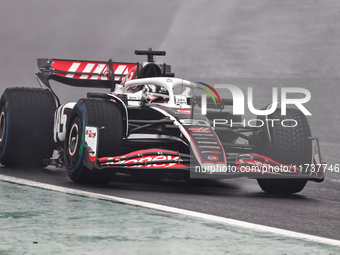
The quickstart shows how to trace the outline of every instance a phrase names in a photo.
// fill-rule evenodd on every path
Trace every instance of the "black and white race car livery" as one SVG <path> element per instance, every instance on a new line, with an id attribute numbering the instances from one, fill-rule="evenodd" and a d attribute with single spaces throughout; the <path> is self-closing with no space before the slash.
<path id="1" fill-rule="evenodd" d="M 217 98 L 222 106 L 216 108 L 214 103 L 193 94 L 202 84 L 212 88 L 206 84 L 175 78 L 169 65 L 155 63 L 153 59 L 155 55 L 165 55 L 165 51 L 135 50 L 136 55 L 148 55 L 148 61 L 143 63 L 65 60 L 57 59 L 38 59 L 39 71 L 36 75 L 42 88 L 9 88 L 4 91 L 0 104 L 0 164 L 11 167 L 24 166 L 45 167 L 49 165 L 64 166 L 70 178 L 76 182 L 108 183 L 116 173 L 157 176 L 171 178 L 223 178 L 246 177 L 256 179 L 263 190 L 269 193 L 295 193 L 301 191 L 308 180 L 320 182 L 325 178 L 317 138 L 312 136 L 308 122 L 303 113 L 297 109 L 287 109 L 285 119 L 296 120 L 297 125 L 286 129 L 277 122 L 260 126 L 245 126 L 222 123 L 212 125 L 214 119 L 227 119 L 240 124 L 241 117 L 225 110 L 224 105 L 233 105 L 233 100 Z M 61 104 L 58 97 L 51 88 L 50 79 L 72 86 L 111 89 L 108 93 L 88 93 L 86 98 L 82 98 L 77 101 Z M 258 121 L 269 119 L 282 120 L 279 108 L 267 116 L 259 116 Z"/>

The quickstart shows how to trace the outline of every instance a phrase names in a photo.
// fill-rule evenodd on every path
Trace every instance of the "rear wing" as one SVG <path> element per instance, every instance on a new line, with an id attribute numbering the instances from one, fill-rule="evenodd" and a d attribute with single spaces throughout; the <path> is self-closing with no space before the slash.
<path id="1" fill-rule="evenodd" d="M 125 75 L 127 75 L 132 68 L 137 68 L 138 63 L 112 62 L 111 58 L 108 62 L 100 61 L 68 60 L 58 59 L 38 58 L 38 67 L 40 72 L 36 73 L 37 77 L 48 87 L 51 88 L 48 80 L 54 80 L 68 85 L 82 87 L 112 88 L 113 91 L 116 83 L 120 83 Z"/>

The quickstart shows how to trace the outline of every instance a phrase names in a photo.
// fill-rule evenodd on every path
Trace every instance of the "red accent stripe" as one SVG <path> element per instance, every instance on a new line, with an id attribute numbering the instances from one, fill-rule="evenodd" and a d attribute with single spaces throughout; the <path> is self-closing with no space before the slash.
<path id="1" fill-rule="evenodd" d="M 95 162 L 96 158 L 96 156 L 91 156 L 90 152 L 89 155 L 88 153 L 90 161 Z"/>
<path id="2" fill-rule="evenodd" d="M 118 159 L 124 157 L 128 157 L 134 155 L 140 154 L 151 153 L 155 153 L 155 155 L 162 155 L 159 153 L 178 153 L 175 151 L 166 150 L 152 149 L 148 149 L 146 150 L 142 150 L 134 151 L 124 155 L 111 157 L 103 157 L 98 159 L 101 163 L 101 161 L 105 161 L 109 159 Z"/>
<path id="3" fill-rule="evenodd" d="M 289 168 L 289 170 L 293 170 L 295 171 L 290 171 L 290 173 L 300 173 L 300 168 L 295 167 L 292 165 L 287 165 L 279 163 L 268 157 L 262 155 L 256 154 L 247 154 L 245 155 L 241 155 L 239 156 L 244 156 L 255 157 L 263 159 L 268 161 L 269 162 L 265 162 L 257 159 L 245 158 L 243 158 L 237 159 L 236 163 L 238 163 L 242 164 L 241 160 L 248 161 L 244 163 L 250 162 L 254 164 L 254 166 L 258 166 L 256 164 L 256 162 L 260 162 L 264 164 L 262 165 L 269 165 L 275 167 L 280 167 L 280 166 Z"/>
<path id="4" fill-rule="evenodd" d="M 124 164 L 128 164 L 125 167 L 148 168 L 186 168 L 186 166 L 176 160 L 180 160 L 181 160 L 180 156 L 174 155 L 169 155 L 169 153 L 173 154 L 177 154 L 177 152 L 172 151 L 153 149 L 148 150 L 141 150 L 129 153 L 122 156 L 114 157 L 104 157 L 99 159 L 99 162 L 101 162 L 101 165 L 113 166 L 116 164 L 122 165 L 124 167 Z M 172 163 L 163 162 L 169 160 L 175 160 L 177 161 Z M 160 152 L 165 153 L 160 155 Z M 104 162 L 108 160 L 110 162 Z M 138 164 L 142 162 L 144 164 Z M 147 154 L 149 155 L 144 155 Z"/>
<path id="5" fill-rule="evenodd" d="M 107 62 L 88 61 L 66 60 L 52 60 L 51 67 L 53 70 L 58 70 L 67 72 L 71 67 L 73 63 L 80 63 L 80 64 L 75 72 L 84 72 L 84 70 L 88 64 L 95 64 L 89 73 L 93 73 L 94 76 L 99 74 L 94 72 L 98 66 L 99 65 L 107 65 Z M 112 64 L 112 67 L 115 72 L 119 66 L 125 66 L 124 70 L 121 72 L 116 74 L 121 74 L 128 73 L 131 69 L 136 68 L 137 64 L 133 63 L 122 63 L 116 62 Z M 55 74 L 65 77 L 68 73 L 59 73 L 56 71 Z M 78 79 L 80 78 L 82 74 L 78 74 L 73 76 L 73 78 Z M 92 75 L 88 75 L 87 79 L 91 79 Z M 106 68 L 105 66 L 105 68 L 100 72 L 105 72 Z M 121 77 L 118 78 L 121 80 Z"/>

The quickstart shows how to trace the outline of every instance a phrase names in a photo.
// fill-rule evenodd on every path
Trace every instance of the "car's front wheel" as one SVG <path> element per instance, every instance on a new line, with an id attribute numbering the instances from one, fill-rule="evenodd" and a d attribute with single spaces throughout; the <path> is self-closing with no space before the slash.
<path id="1" fill-rule="evenodd" d="M 271 158 L 276 161 L 283 164 L 299 166 L 304 166 L 304 164 L 310 164 L 312 159 L 312 141 L 310 140 L 311 132 L 308 120 L 302 112 L 296 109 L 288 109 L 285 116 L 281 115 L 281 109 L 277 109 L 275 112 L 268 116 L 268 119 L 277 120 L 275 121 L 270 121 L 268 125 L 264 123 L 265 124 L 260 132 L 256 134 L 262 149 L 260 153 Z M 307 182 L 305 179 L 283 179 L 279 178 L 261 179 L 263 178 L 257 180 L 262 190 L 268 193 L 281 194 L 289 194 L 301 192 Z M 284 121 L 285 126 L 282 125 L 282 121 Z"/>
<path id="2" fill-rule="evenodd" d="M 76 104 L 71 114 L 71 117 L 67 125 L 67 130 L 64 149 L 65 155 L 65 163 L 68 174 L 71 180 L 82 183 L 109 183 L 114 173 L 109 171 L 92 171 L 85 166 L 83 162 L 85 150 L 84 152 L 85 133 L 86 126 L 97 127 L 98 129 L 98 144 L 97 157 L 114 156 L 121 154 L 124 133 L 123 132 L 123 121 L 122 116 L 116 104 L 110 101 L 99 99 L 81 99 Z"/>

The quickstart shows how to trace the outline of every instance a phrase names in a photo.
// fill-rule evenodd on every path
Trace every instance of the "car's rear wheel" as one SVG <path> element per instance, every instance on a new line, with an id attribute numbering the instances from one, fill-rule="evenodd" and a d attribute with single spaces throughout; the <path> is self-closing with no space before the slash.
<path id="1" fill-rule="evenodd" d="M 265 124 L 263 129 L 257 134 L 258 140 L 262 147 L 260 153 L 271 158 L 276 161 L 283 164 L 299 166 L 311 163 L 312 155 L 312 141 L 310 140 L 311 134 L 310 127 L 307 119 L 303 113 L 296 109 L 287 109 L 287 113 L 285 116 L 281 115 L 281 109 L 277 109 L 275 112 L 268 116 L 268 119 L 276 119 L 268 125 Z M 262 190 L 268 193 L 279 194 L 291 194 L 300 192 L 305 186 L 307 182 L 305 179 L 272 179 L 259 179 L 257 180 Z M 284 127 L 281 122 L 284 120 Z"/>
<path id="2" fill-rule="evenodd" d="M 70 120 L 68 122 L 65 143 L 65 163 L 68 174 L 72 181 L 82 183 L 109 183 L 115 173 L 109 170 L 101 171 L 92 171 L 83 164 L 85 149 L 84 151 L 85 130 L 86 126 L 97 127 L 98 129 L 98 144 L 97 157 L 113 156 L 121 154 L 124 133 L 123 132 L 123 121 L 121 113 L 119 109 L 115 103 L 110 101 L 99 99 L 82 99 L 77 102 L 72 112 Z"/>
<path id="3" fill-rule="evenodd" d="M 0 102 L 0 160 L 1 164 L 10 167 L 40 167 L 45 166 L 43 160 L 51 157 L 54 149 L 55 144 L 53 138 L 54 113 L 56 109 L 56 101 L 52 93 L 48 90 L 35 88 L 7 88 L 2 95 Z"/>

